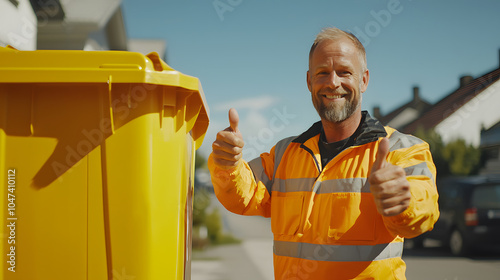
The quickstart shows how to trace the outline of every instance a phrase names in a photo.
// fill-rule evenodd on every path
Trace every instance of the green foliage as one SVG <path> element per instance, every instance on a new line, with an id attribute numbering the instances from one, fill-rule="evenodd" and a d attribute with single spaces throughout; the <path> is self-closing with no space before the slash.
<path id="1" fill-rule="evenodd" d="M 202 155 L 198 152 L 196 152 L 195 155 L 195 169 L 202 168 L 206 168 L 207 163 L 207 159 Z"/>
<path id="2" fill-rule="evenodd" d="M 206 217 L 206 210 L 210 205 L 210 197 L 208 192 L 204 189 L 199 187 L 196 178 L 193 185 L 195 190 L 193 200 L 193 227 L 197 227 L 203 225 L 204 225 Z M 195 153 L 195 171 L 206 167 L 207 160 L 199 153 Z"/>
<path id="3" fill-rule="evenodd" d="M 207 215 L 206 221 L 206 225 L 208 233 L 208 237 L 211 242 L 216 242 L 222 231 L 222 226 L 221 217 L 219 212 L 217 208 L 215 208 L 211 213 Z"/>
<path id="4" fill-rule="evenodd" d="M 214 208 L 212 212 L 208 215 L 206 221 L 206 225 L 210 242 L 215 245 L 239 243 L 242 241 L 238 239 L 229 234 L 223 233 L 222 221 L 218 208 Z"/>
<path id="5" fill-rule="evenodd" d="M 448 163 L 442 152 L 443 152 L 445 146 L 441 137 L 441 136 L 434 131 L 433 130 L 427 131 L 419 127 L 415 133 L 415 135 L 428 143 L 430 147 L 430 151 L 432 155 L 434 163 L 436 167 L 438 176 L 446 175 L 450 174 L 448 167 Z"/>
<path id="6" fill-rule="evenodd" d="M 443 155 L 447 160 L 449 165 L 450 173 L 454 175 L 470 175 L 478 171 L 480 161 L 481 153 L 479 149 L 474 147 L 471 145 L 467 145 L 463 139 L 458 139 L 454 141 L 449 143 L 448 143 L 443 151 Z"/>
<path id="7" fill-rule="evenodd" d="M 457 139 L 448 143 L 445 145 L 440 135 L 433 131 L 434 130 L 426 131 L 422 129 L 418 129 L 414 135 L 424 140 L 429 144 L 431 153 L 436 167 L 438 176 L 443 176 L 456 175 L 463 176 L 472 175 L 478 172 L 480 165 L 481 153 L 479 148 L 476 148 L 471 145 L 467 145 L 463 139 Z"/>
<path id="8" fill-rule="evenodd" d="M 197 189 L 194 194 L 193 201 L 193 227 L 198 227 L 196 226 L 204 225 L 206 218 L 206 209 L 209 207 L 210 203 L 210 198 L 208 192 L 202 189 Z"/>
<path id="9" fill-rule="evenodd" d="M 238 244 L 242 242 L 241 240 L 237 238 L 230 234 L 226 234 L 222 233 L 223 234 L 218 235 L 218 237 L 214 243 L 212 243 L 216 245 L 233 244 Z"/>
<path id="10" fill-rule="evenodd" d="M 202 187 L 197 186 L 195 180 L 195 188 L 193 200 L 193 242 L 192 244 L 194 249 L 202 249 L 209 244 L 217 245 L 222 244 L 237 243 L 241 241 L 229 234 L 225 234 L 223 230 L 221 214 L 219 212 L 218 208 L 210 207 L 211 197 L 210 199 L 211 194 Z M 195 162 L 195 169 L 206 168 L 206 164 L 207 160 L 200 154 L 196 153 Z"/>

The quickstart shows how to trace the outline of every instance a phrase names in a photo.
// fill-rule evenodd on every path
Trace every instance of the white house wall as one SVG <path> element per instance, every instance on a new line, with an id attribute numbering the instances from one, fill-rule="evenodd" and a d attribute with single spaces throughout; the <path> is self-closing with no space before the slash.
<path id="1" fill-rule="evenodd" d="M 37 20 L 29 0 L 18 0 L 18 5 L 17 7 L 11 2 L 7 0 L 0 0 L 0 45 L 5 46 L 10 45 L 20 50 L 36 50 L 37 32 Z"/>
<path id="2" fill-rule="evenodd" d="M 59 0 L 64 9 L 65 15 L 65 21 L 70 22 L 90 22 L 96 24 L 98 28 L 104 28 L 109 20 L 116 12 L 120 8 L 121 0 Z"/>
<path id="3" fill-rule="evenodd" d="M 435 127 L 435 131 L 440 134 L 444 142 L 447 143 L 461 137 L 468 143 L 478 147 L 480 143 L 480 136 L 481 128 L 483 127 L 487 129 L 492 126 L 500 120 L 500 81 L 497 81 L 484 90 L 479 94 L 457 110 Z"/>
<path id="4" fill-rule="evenodd" d="M 405 125 L 413 121 L 418 118 L 419 114 L 419 113 L 416 109 L 412 108 L 407 108 L 390 121 L 387 125 L 394 128 L 399 129 Z"/>

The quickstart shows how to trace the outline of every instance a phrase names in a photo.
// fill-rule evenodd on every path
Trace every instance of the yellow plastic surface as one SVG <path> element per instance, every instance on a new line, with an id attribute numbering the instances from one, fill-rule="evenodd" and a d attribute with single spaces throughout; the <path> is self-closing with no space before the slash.
<path id="1" fill-rule="evenodd" d="M 154 53 L 147 56 L 126 52 L 44 51 L 22 51 L 0 48 L 0 206 L 3 219 L 2 260 L 0 279 L 24 280 L 93 279 L 189 279 L 190 233 L 195 150 L 201 145 L 208 125 L 208 110 L 198 78 L 184 75 L 170 68 Z M 15 272 L 8 271 L 10 246 L 15 246 Z M 8 183 L 8 170 L 15 170 L 15 187 Z M 9 222 L 15 222 L 14 238 L 8 226 Z M 14 239 L 16 244 L 7 243 Z"/>

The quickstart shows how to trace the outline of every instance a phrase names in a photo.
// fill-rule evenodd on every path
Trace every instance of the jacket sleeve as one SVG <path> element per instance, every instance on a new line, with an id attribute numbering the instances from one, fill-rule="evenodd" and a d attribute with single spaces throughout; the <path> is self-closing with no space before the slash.
<path id="1" fill-rule="evenodd" d="M 388 161 L 395 165 L 401 166 L 405 170 L 407 178 L 410 184 L 411 198 L 409 208 L 402 213 L 392 217 L 384 217 L 384 222 L 387 228 L 391 233 L 407 238 L 413 238 L 427 231 L 432 230 L 435 223 L 439 217 L 438 196 L 436 185 L 436 169 L 432 159 L 428 144 L 415 137 L 413 138 L 420 140 L 420 143 L 413 143 L 414 145 L 396 150 L 389 154 Z"/>
<path id="2" fill-rule="evenodd" d="M 224 169 L 217 166 L 214 162 L 212 153 L 209 157 L 208 162 L 208 167 L 210 172 L 215 194 L 223 206 L 228 210 L 234 213 L 244 215 L 258 215 L 266 217 L 270 217 L 271 205 L 270 186 L 272 183 L 272 178 L 274 162 L 274 146 L 270 153 L 264 153 L 259 157 L 249 162 L 247 162 L 242 159 L 239 161 L 236 167 L 228 169 Z"/>

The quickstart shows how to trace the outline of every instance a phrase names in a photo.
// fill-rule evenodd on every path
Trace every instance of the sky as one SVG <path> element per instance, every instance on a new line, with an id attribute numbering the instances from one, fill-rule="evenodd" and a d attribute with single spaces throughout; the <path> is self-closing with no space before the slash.
<path id="1" fill-rule="evenodd" d="M 199 153 L 207 157 L 217 132 L 228 126 L 228 109 L 236 108 L 240 117 L 239 128 L 245 140 L 244 159 L 249 160 L 270 149 L 280 139 L 302 133 L 320 118 L 313 107 L 306 83 L 309 49 L 317 33 L 326 27 L 336 27 L 354 33 L 365 46 L 370 79 L 367 91 L 363 94 L 362 109 L 373 113 L 373 106 L 379 106 L 383 115 L 412 100 L 414 86 L 420 87 L 420 96 L 431 103 L 435 103 L 458 88 L 460 76 L 471 75 L 475 78 L 499 67 L 500 31 L 500 1 L 494 0 L 352 0 L 348 1 L 308 0 L 122 0 L 128 38 L 161 39 L 167 42 L 166 62 L 176 70 L 200 79 L 210 113 L 210 125 Z"/>

